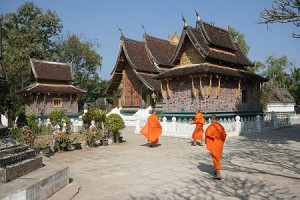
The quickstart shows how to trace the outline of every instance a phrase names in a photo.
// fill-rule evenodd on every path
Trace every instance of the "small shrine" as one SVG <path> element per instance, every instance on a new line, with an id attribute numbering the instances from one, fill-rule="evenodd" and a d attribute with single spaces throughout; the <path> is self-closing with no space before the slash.
<path id="1" fill-rule="evenodd" d="M 27 87 L 17 92 L 23 99 L 25 106 L 25 112 L 28 114 L 48 115 L 50 113 L 55 110 L 65 110 L 68 115 L 77 114 L 78 112 L 78 99 L 87 92 L 72 85 L 73 78 L 72 73 L 72 68 L 71 64 L 30 59 L 30 68 L 31 72 L 30 76 L 31 84 Z"/>

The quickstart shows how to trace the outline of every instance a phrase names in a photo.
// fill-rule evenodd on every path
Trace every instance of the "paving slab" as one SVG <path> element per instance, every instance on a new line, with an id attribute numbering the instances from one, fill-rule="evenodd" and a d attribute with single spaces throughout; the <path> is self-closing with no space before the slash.
<path id="1" fill-rule="evenodd" d="M 213 179 L 213 173 L 212 161 L 205 146 L 191 146 L 191 141 L 187 139 L 168 137 L 160 137 L 160 147 L 154 148 L 147 147 L 145 138 L 141 135 L 134 134 L 134 127 L 127 127 L 123 136 L 126 141 L 118 145 L 114 144 L 108 146 L 93 148 L 87 147 L 76 151 L 57 153 L 50 157 L 49 161 L 59 162 L 69 167 L 70 177 L 80 185 L 79 193 L 71 199 L 77 200 L 120 199 L 223 199 L 300 199 L 300 119 L 294 119 L 292 127 L 273 130 L 257 134 L 249 134 L 241 136 L 227 138 L 224 148 L 222 163 L 223 167 L 222 174 L 224 178 L 220 181 Z"/>

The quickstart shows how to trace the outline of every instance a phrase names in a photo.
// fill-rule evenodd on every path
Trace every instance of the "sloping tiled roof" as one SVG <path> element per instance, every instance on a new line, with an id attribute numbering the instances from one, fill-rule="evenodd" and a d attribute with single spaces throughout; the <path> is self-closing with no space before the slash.
<path id="1" fill-rule="evenodd" d="M 204 34 L 205 32 L 210 40 L 206 40 L 210 43 L 210 45 L 216 46 L 233 51 L 236 50 L 235 46 L 232 41 L 230 35 L 228 31 L 214 26 L 204 22 L 202 22 L 203 26 L 200 26 L 200 29 L 204 31 L 205 30 Z"/>
<path id="2" fill-rule="evenodd" d="M 160 81 L 154 79 L 153 77 L 154 75 L 147 74 L 143 73 L 138 73 L 138 76 L 143 83 L 151 90 L 153 91 L 156 90 L 156 91 L 160 89 Z"/>
<path id="3" fill-rule="evenodd" d="M 144 34 L 144 39 L 146 43 L 147 48 L 150 52 L 150 53 L 153 57 L 153 58 L 158 64 L 166 66 L 173 66 L 170 64 L 170 60 L 176 48 L 177 47 L 169 42 L 169 41 L 161 39 L 148 35 L 149 34 Z"/>
<path id="4" fill-rule="evenodd" d="M 150 58 L 147 53 L 146 46 L 147 45 L 143 42 L 133 40 L 123 37 L 123 48 L 127 59 L 131 66 L 138 71 L 153 73 L 159 73 L 159 71 L 155 66 L 150 59 Z"/>
<path id="5" fill-rule="evenodd" d="M 31 69 L 36 80 L 42 80 L 67 81 L 72 81 L 72 69 L 71 64 L 55 62 L 44 61 L 32 59 L 30 61 L 31 65 Z"/>
<path id="6" fill-rule="evenodd" d="M 237 69 L 229 67 L 214 64 L 210 63 L 204 63 L 202 64 L 194 64 L 176 67 L 175 67 L 170 70 L 155 76 L 154 78 L 157 79 L 163 79 L 169 77 L 173 77 L 186 76 L 196 74 L 211 73 L 228 76 L 237 77 L 265 82 L 268 80 L 268 79 L 250 72 L 246 70 Z"/>
<path id="7" fill-rule="evenodd" d="M 67 84 L 46 84 L 36 83 L 34 84 L 33 84 L 24 89 L 23 89 L 16 92 L 20 94 L 29 92 L 34 93 L 59 93 L 76 94 L 82 94 L 87 92 L 75 87 L 75 86 Z"/>
<path id="8" fill-rule="evenodd" d="M 295 101 L 293 97 L 288 91 L 286 88 L 276 88 L 278 89 L 274 89 L 273 93 L 270 98 L 269 101 L 271 103 L 281 102 L 282 103 L 295 103 Z"/>
<path id="9" fill-rule="evenodd" d="M 208 61 L 218 63 L 234 64 L 237 67 L 253 66 L 254 65 L 241 51 L 237 44 L 233 43 L 229 35 L 229 33 L 222 29 L 217 28 L 213 28 L 208 25 L 205 26 L 210 27 L 208 32 L 206 29 L 201 30 L 190 26 L 186 26 L 183 30 L 181 38 L 176 50 L 172 57 L 171 62 L 175 64 L 181 56 L 182 50 L 180 49 L 184 48 L 184 44 L 187 39 L 192 42 L 194 46 L 203 57 Z"/>

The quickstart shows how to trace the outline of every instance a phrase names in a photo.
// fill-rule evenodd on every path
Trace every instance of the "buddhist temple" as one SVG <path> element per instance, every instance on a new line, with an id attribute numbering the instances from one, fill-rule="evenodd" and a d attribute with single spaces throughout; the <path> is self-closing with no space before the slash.
<path id="1" fill-rule="evenodd" d="M 153 76 L 157 75 L 172 68 L 172 66 L 169 61 L 176 47 L 172 42 L 176 42 L 176 36 L 173 36 L 172 41 L 169 41 L 157 38 L 149 35 L 146 32 L 143 37 L 144 41 L 138 41 L 127 38 L 121 33 L 119 52 L 115 66 L 111 74 L 112 76 L 108 87 L 106 93 L 113 95 L 113 105 L 118 107 L 129 108 L 139 108 L 143 101 L 147 107 L 156 104 L 158 102 L 162 102 L 162 97 L 160 91 L 160 81 L 154 79 Z M 179 40 L 178 36 L 177 40 Z"/>
<path id="2" fill-rule="evenodd" d="M 17 92 L 23 99 L 25 106 L 25 110 L 26 114 L 48 115 L 50 113 L 55 110 L 65 110 L 67 115 L 73 115 L 78 113 L 78 99 L 87 92 L 72 85 L 73 76 L 72 75 L 72 68 L 71 64 L 65 63 L 53 62 L 30 59 L 30 78 L 31 84 L 27 87 Z"/>
<path id="3" fill-rule="evenodd" d="M 147 105 L 151 105 L 151 92 L 158 97 L 156 106 L 161 104 L 164 115 L 177 112 L 184 113 L 193 112 L 200 107 L 206 112 L 217 113 L 250 112 L 256 113 L 261 112 L 259 97 L 260 86 L 262 82 L 266 82 L 267 79 L 253 73 L 248 70 L 249 67 L 253 67 L 254 63 L 249 60 L 229 34 L 228 30 L 217 27 L 201 20 L 197 13 L 197 19 L 195 27 L 188 25 L 184 19 L 184 24 L 181 35 L 176 41 L 171 42 L 170 37 L 168 41 L 160 39 L 144 34 L 144 41 L 135 41 L 121 36 L 121 42 L 119 54 L 116 65 L 113 71 L 108 92 L 114 95 L 114 106 L 129 106 L 134 105 L 139 106 L 141 100 L 145 100 Z"/>

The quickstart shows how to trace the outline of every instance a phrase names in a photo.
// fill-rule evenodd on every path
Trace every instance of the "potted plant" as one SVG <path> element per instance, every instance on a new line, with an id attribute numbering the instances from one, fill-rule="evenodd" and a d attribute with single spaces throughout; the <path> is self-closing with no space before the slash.
<path id="1" fill-rule="evenodd" d="M 76 137 L 72 139 L 71 138 L 70 134 L 68 132 L 64 132 L 60 131 L 61 132 L 56 133 L 54 137 L 54 149 L 57 150 L 61 151 L 62 150 L 74 150 L 73 143 L 76 139 Z"/>
<path id="2" fill-rule="evenodd" d="M 90 147 L 94 147 L 98 146 L 98 144 L 100 143 L 99 138 L 100 140 L 101 135 L 100 131 L 96 128 L 92 128 L 88 130 L 88 132 L 87 130 L 85 134 L 86 140 L 86 144 Z M 99 143 L 98 142 L 99 141 Z"/>
<path id="3" fill-rule="evenodd" d="M 120 130 L 125 128 L 125 124 L 123 120 L 120 115 L 113 113 L 111 114 L 110 114 L 106 117 L 105 128 L 108 131 L 112 133 L 113 133 L 113 137 L 116 144 L 117 142 L 117 145 L 120 141 L 119 136 L 120 138 Z"/>

